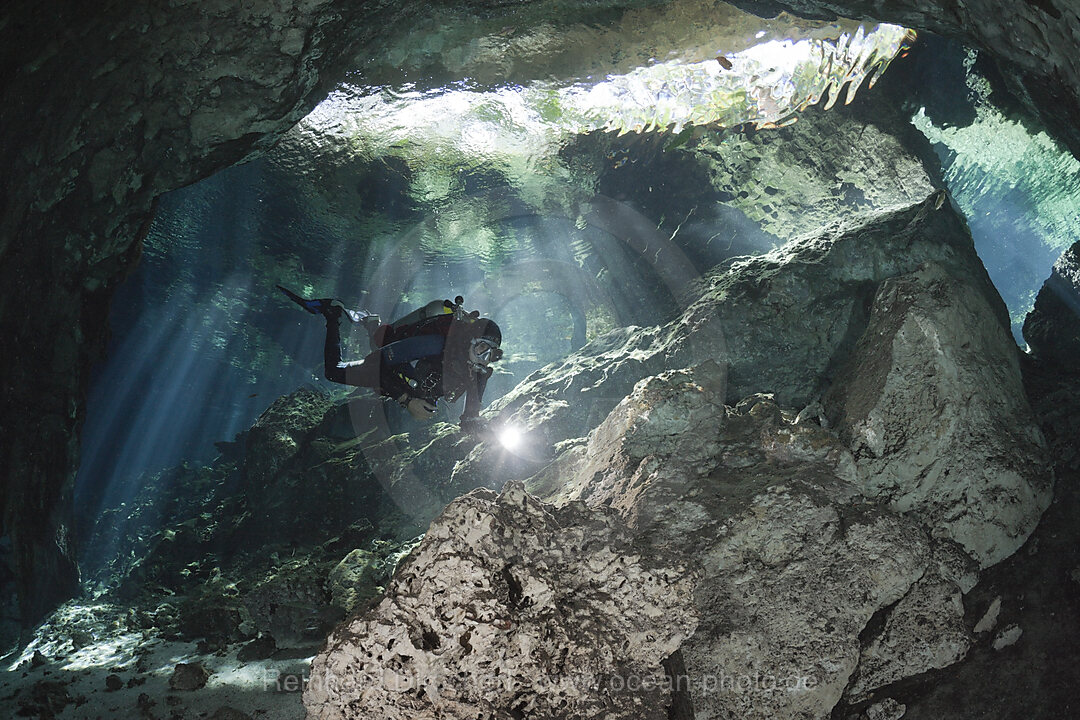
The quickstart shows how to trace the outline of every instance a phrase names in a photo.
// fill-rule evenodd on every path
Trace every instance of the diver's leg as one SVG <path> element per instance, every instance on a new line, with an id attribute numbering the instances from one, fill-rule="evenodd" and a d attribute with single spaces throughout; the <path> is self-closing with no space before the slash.
<path id="1" fill-rule="evenodd" d="M 324 344 L 324 372 L 327 379 L 336 382 L 343 383 L 343 372 L 340 366 L 341 360 L 340 331 L 338 318 L 328 317 L 326 319 L 326 336 Z"/>
<path id="2" fill-rule="evenodd" d="M 326 320 L 326 336 L 324 346 L 324 372 L 327 379 L 339 383 L 345 383 L 344 374 L 344 369 L 341 365 L 341 343 L 339 323 L 339 318 L 327 315 Z"/>
<path id="3" fill-rule="evenodd" d="M 341 314 L 334 316 L 328 314 L 326 339 L 324 346 L 324 374 L 330 381 L 353 386 L 379 388 L 380 370 L 379 372 L 380 359 L 378 351 L 371 353 L 361 361 L 343 362 L 341 358 L 341 343 L 339 323 Z"/>
<path id="4" fill-rule="evenodd" d="M 411 363 L 421 358 L 441 355 L 446 341 L 441 335 L 416 336 L 392 343 L 369 354 L 361 361 L 345 362 L 341 361 L 341 343 L 338 317 L 327 317 L 327 333 L 324 348 L 324 372 L 328 380 L 348 385 L 378 389 L 396 398 L 407 392 L 409 388 L 398 375 L 403 374 L 411 378 L 414 374 Z"/>

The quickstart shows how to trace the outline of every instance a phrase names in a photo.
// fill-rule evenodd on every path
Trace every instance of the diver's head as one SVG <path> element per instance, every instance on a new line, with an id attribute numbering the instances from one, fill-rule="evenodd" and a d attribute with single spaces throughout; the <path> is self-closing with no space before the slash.
<path id="1" fill-rule="evenodd" d="M 470 341 L 469 352 L 469 362 L 476 365 L 487 365 L 500 359 L 504 355 L 500 347 L 502 338 L 501 331 L 497 324 L 490 320 L 482 320 L 478 334 Z"/>

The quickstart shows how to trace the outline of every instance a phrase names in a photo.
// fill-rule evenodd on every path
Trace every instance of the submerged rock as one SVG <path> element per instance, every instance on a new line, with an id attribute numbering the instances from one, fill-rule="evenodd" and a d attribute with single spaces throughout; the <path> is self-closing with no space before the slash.
<path id="1" fill-rule="evenodd" d="M 1019 640 L 1023 633 L 1022 627 L 1016 625 L 1010 625 L 999 632 L 993 639 L 992 646 L 995 651 L 1000 651 L 1015 644 Z"/>
<path id="2" fill-rule="evenodd" d="M 95 578 L 120 599 L 137 604 L 147 619 L 143 627 L 157 627 L 171 637 L 204 640 L 216 646 L 248 639 L 260 632 L 276 639 L 281 647 L 316 645 L 357 601 L 380 592 L 397 560 L 422 529 L 389 498 L 381 481 L 369 468 L 367 450 L 356 438 L 342 439 L 333 434 L 339 409 L 325 393 L 304 389 L 278 399 L 251 430 L 241 433 L 227 449 L 232 460 L 221 458 L 210 467 L 180 467 L 146 477 L 142 491 L 134 500 L 113 510 L 99 521 L 93 533 L 94 543 L 115 550 L 115 557 L 101 559 Z M 376 573 L 369 578 L 337 578 L 338 606 L 333 605 L 327 579 L 336 565 L 353 550 L 371 555 Z M 129 531 L 118 539 L 120 526 Z"/>
<path id="3" fill-rule="evenodd" d="M 245 645 L 237 654 L 237 659 L 243 663 L 270 658 L 277 649 L 276 643 L 272 637 L 268 635 L 262 635 Z"/>
<path id="4" fill-rule="evenodd" d="M 914 273 L 886 281 L 876 295 L 868 326 L 854 354 L 825 398 L 830 417 L 856 458 L 861 491 L 898 511 L 919 516 L 935 535 L 953 539 L 985 568 L 1012 554 L 1031 533 L 1052 496 L 1052 476 L 1045 442 L 1023 390 L 1015 344 L 981 291 L 935 264 L 926 264 Z"/>
<path id="5" fill-rule="evenodd" d="M 453 502 L 432 525 L 423 542 L 399 568 L 382 603 L 332 632 L 325 649 L 313 661 L 311 681 L 304 696 L 309 718 L 332 719 L 381 717 L 386 719 L 554 717 L 667 718 L 672 692 L 663 663 L 694 630 L 698 619 L 690 601 L 696 576 L 682 559 L 641 553 L 611 513 L 587 510 L 579 504 L 557 509 L 537 501 L 518 483 L 509 484 L 500 496 L 481 488 Z"/>
<path id="6" fill-rule="evenodd" d="M 498 422 L 522 431 L 525 450 L 507 451 L 490 442 L 462 453 L 462 445 L 449 436 L 435 438 L 409 460 L 413 466 L 428 456 L 432 471 L 424 477 L 451 478 L 438 483 L 437 494 L 445 502 L 474 487 L 496 487 L 507 478 L 525 479 L 542 470 L 559 451 L 558 443 L 582 437 L 597 426 L 642 378 L 713 359 L 727 370 L 720 402 L 735 402 L 753 393 L 770 393 L 785 407 L 803 408 L 813 404 L 828 387 L 866 329 L 872 299 L 883 280 L 915 271 L 923 262 L 934 262 L 983 296 L 991 314 L 1007 327 L 1008 315 L 977 256 L 963 220 L 940 192 L 918 205 L 871 211 L 852 222 L 839 224 L 805 236 L 765 255 L 737 259 L 717 268 L 699 283 L 682 316 L 663 326 L 621 328 L 602 335 L 568 357 L 534 373 L 490 407 Z"/>
<path id="7" fill-rule="evenodd" d="M 979 260 L 961 217 L 935 193 L 920 205 L 875 211 L 850 224 L 840 224 L 803 237 L 762 256 L 738 259 L 706 276 L 681 318 L 661 327 L 623 328 L 599 337 L 563 361 L 536 372 L 491 406 L 502 418 L 553 442 L 583 435 L 596 426 L 642 377 L 712 359 L 728 365 L 726 401 L 731 403 L 756 392 L 773 393 L 782 405 L 802 407 L 819 395 L 867 325 L 867 307 L 882 280 L 913 271 L 923 262 L 934 261 L 984 294 L 994 313 L 1007 325 L 1007 313 Z"/>
<path id="8" fill-rule="evenodd" d="M 377 556 L 368 550 L 355 549 L 346 556 L 330 573 L 328 583 L 332 604 L 346 613 L 350 613 L 359 605 L 377 596 L 383 590 L 377 583 L 382 579 Z"/>
<path id="9" fill-rule="evenodd" d="M 1071 372 L 1080 372 L 1080 241 L 1064 252 L 1054 265 L 1051 276 L 1046 282 L 1036 298 L 1034 308 L 1025 320 L 1023 328 L 1024 337 L 1035 356 Z"/>
<path id="10" fill-rule="evenodd" d="M 17 715 L 25 717 L 38 717 L 46 720 L 50 720 L 63 712 L 68 705 L 76 702 L 63 682 L 50 680 L 39 680 L 29 688 L 19 693 L 17 697 L 18 710 Z"/>
<path id="11" fill-rule="evenodd" d="M 959 598 L 974 586 L 977 568 L 1007 555 L 1037 521 L 1049 484 L 1038 433 L 1023 398 L 1005 313 L 953 208 L 936 194 L 918 206 L 887 209 L 807 237 L 762 257 L 738 259 L 707 277 L 681 317 L 661 327 L 619 329 L 595 340 L 570 357 L 535 373 L 494 407 L 498 420 L 521 425 L 532 445 L 514 453 L 437 423 L 400 435 L 377 423 L 378 402 L 363 399 L 335 405 L 300 394 L 281 400 L 260 439 L 253 429 L 242 466 L 219 475 L 220 493 L 235 492 L 241 513 L 223 529 L 197 522 L 177 536 L 187 558 L 224 539 L 261 549 L 222 565 L 223 626 L 237 639 L 261 632 L 286 647 L 313 643 L 347 612 L 361 612 L 332 633 L 305 698 L 311 717 L 496 717 L 601 713 L 606 717 L 660 717 L 689 701 L 698 717 L 827 718 L 839 703 L 863 704 L 899 681 L 959 661 L 971 646 Z M 521 478 L 544 505 L 513 483 L 500 495 L 480 489 L 450 503 L 389 584 L 385 582 L 392 550 L 378 546 L 380 536 L 401 543 L 412 523 L 424 521 L 460 492 Z M 258 543 L 273 533 L 310 539 L 318 516 L 321 546 L 282 542 L 272 552 Z M 152 577 L 213 577 L 216 558 Z M 901 438 L 877 448 L 865 417 Z"/>
<path id="12" fill-rule="evenodd" d="M 757 718 L 828 717 L 860 660 L 859 635 L 875 613 L 899 600 L 932 564 L 932 541 L 917 524 L 858 497 L 853 459 L 837 437 L 811 424 L 794 425 L 794 414 L 781 410 L 770 396 L 752 396 L 733 408 L 724 406 L 714 384 L 719 370 L 707 364 L 690 370 L 672 371 L 642 381 L 590 436 L 587 447 L 562 470 L 569 479 L 565 495 L 616 509 L 644 543 L 670 555 L 699 557 L 704 572 L 693 601 L 702 622 L 682 648 L 695 716 Z"/>
<path id="13" fill-rule="evenodd" d="M 269 9 L 256 3 L 223 7 L 181 3 L 166 6 L 131 4 L 101 15 L 74 10 L 22 23 L 30 5 L 18 4 L 5 14 L 4 27 L 29 36 L 12 52 L 8 92 L 12 141 L 5 154 L 19 182 L 10 184 L 12 216 L 4 221 L 5 276 L 22 305 L 40 309 L 32 318 L 15 308 L 3 316 L 12 337 L 32 351 L 33 362 L 11 359 L 4 372 L 12 378 L 5 414 L 17 439 L 5 444 L 5 466 L 24 468 L 4 484 L 6 515 L 15 524 L 24 618 L 30 622 L 75 588 L 76 569 L 67 543 L 70 495 L 64 488 L 78 452 L 72 437 L 80 424 L 84 370 L 103 340 L 106 312 L 86 312 L 73 324 L 74 307 L 98 308 L 105 299 L 100 289 L 117 279 L 136 253 L 126 253 L 152 196 L 191 181 L 269 144 L 321 96 L 319 74 L 356 42 L 371 41 L 396 70 L 407 57 L 414 68 L 434 63 L 458 68 L 463 55 L 487 55 L 494 47 L 526 45 L 530 52 L 507 56 L 561 58 L 536 44 L 542 38 L 556 42 L 558 32 L 478 31 L 461 35 L 452 52 L 442 52 L 443 37 L 436 31 L 423 31 L 424 44 L 414 42 L 408 8 L 381 4 L 361 9 L 354 3 L 286 2 Z M 1025 103 L 1040 105 L 1058 132 L 1072 139 L 1075 125 L 1068 116 L 1075 104 L 1077 65 L 1072 51 L 1076 16 L 1052 2 L 1006 3 L 994 0 L 974 3 L 788 3 L 813 14 L 841 10 L 899 20 L 964 37 L 1008 59 Z M 28 378 L 39 367 L 53 368 L 45 392 Z M 485 4 L 484 18 L 500 29 L 504 21 Z M 401 29 L 392 41 L 383 37 L 390 27 Z M 777 3 L 750 3 L 760 11 Z M 58 338 L 55 343 L 38 343 L 42 336 Z M 51 118 L 43 129 L 37 118 Z"/>
<path id="14" fill-rule="evenodd" d="M 978 634 L 985 633 L 993 630 L 996 626 L 999 614 L 1000 614 L 1002 601 L 1000 596 L 996 596 L 983 615 L 973 628 L 973 633 Z"/>
<path id="15" fill-rule="evenodd" d="M 934 578 L 917 582 L 889 613 L 880 632 L 876 633 L 862 650 L 858 669 L 846 691 L 849 701 L 858 702 L 868 697 L 870 692 L 899 680 L 950 665 L 963 659 L 972 644 L 971 638 L 964 624 L 964 606 L 959 588 L 953 583 Z"/>
<path id="16" fill-rule="evenodd" d="M 219 707 L 210 717 L 210 720 L 251 720 L 251 716 L 243 712 L 227 706 Z"/>
<path id="17" fill-rule="evenodd" d="M 178 663 L 169 679 L 169 686 L 171 690 L 190 691 L 205 687 L 210 675 L 207 669 L 198 663 Z"/>
<path id="18" fill-rule="evenodd" d="M 693 155 L 707 170 L 708 179 L 728 208 L 737 208 L 758 226 L 782 240 L 813 232 L 838 218 L 916 203 L 934 191 L 933 182 L 917 152 L 922 147 L 930 148 L 911 135 L 910 115 L 881 102 L 870 103 L 860 96 L 856 103 L 826 111 L 814 106 L 799 115 L 798 123 L 772 132 L 729 134 L 714 142 L 703 141 Z M 638 171 L 647 175 L 653 173 L 652 164 Z"/>
<path id="19" fill-rule="evenodd" d="M 480 489 L 450 505 L 389 586 L 384 601 L 336 631 L 316 663 L 306 701 L 312 718 L 360 717 L 384 704 L 403 717 L 512 717 L 513 710 L 544 715 L 555 712 L 532 693 L 551 676 L 549 637 L 569 656 L 617 658 L 622 629 L 594 637 L 591 629 L 612 621 L 577 620 L 578 631 L 564 636 L 561 596 L 581 611 L 600 612 L 580 597 L 582 584 L 575 562 L 595 565 L 577 544 L 584 503 L 602 518 L 615 511 L 626 527 L 607 519 L 593 541 L 604 549 L 609 533 L 629 534 L 637 558 L 695 558 L 694 591 L 666 611 L 700 619 L 695 631 L 664 647 L 663 660 L 678 649 L 681 698 L 693 705 L 695 717 L 828 718 L 842 698 L 861 698 L 884 685 L 962 660 L 970 644 L 959 597 L 974 584 L 973 564 L 957 546 L 915 515 L 903 514 L 862 493 L 858 463 L 840 437 L 781 408 L 770 395 L 752 395 L 734 407 L 725 406 L 725 369 L 710 361 L 689 369 L 668 371 L 642 381 L 583 442 L 569 443 L 555 462 L 527 484 L 557 502 L 555 509 L 538 504 L 512 483 L 500 498 Z M 586 683 L 570 695 L 559 695 L 566 713 L 612 701 L 599 683 Z M 480 687 L 480 671 L 522 678 L 516 700 L 503 694 L 515 684 Z M 597 593 L 609 582 L 635 584 L 638 570 L 610 562 Z M 662 709 L 655 699 L 636 700 L 632 717 L 648 717 Z M 622 717 L 626 706 L 605 708 L 604 717 Z M 533 623 L 548 625 L 537 639 Z"/>
<path id="20" fill-rule="evenodd" d="M 250 635 L 244 628 L 250 617 L 240 598 L 238 590 L 233 584 L 224 582 L 218 574 L 212 578 L 194 589 L 179 603 L 176 631 L 180 637 L 204 639 L 211 645 L 222 645 L 244 639 Z M 159 619 L 164 619 L 159 611 Z"/>
<path id="21" fill-rule="evenodd" d="M 802 237 L 767 255 L 737 260 L 705 278 L 700 297 L 688 307 L 679 324 L 688 344 L 708 343 L 698 351 L 729 363 L 727 402 L 733 402 L 756 392 L 772 393 L 781 405 L 802 408 L 819 395 L 832 379 L 838 365 L 851 352 L 854 342 L 867 326 L 867 306 L 882 281 L 913 271 L 924 262 L 935 262 L 982 293 L 1002 323 L 1007 327 L 1008 313 L 975 252 L 973 242 L 961 217 L 939 190 L 917 205 L 893 208 L 866 215 L 857 221 L 839 223 Z M 724 337 L 722 352 L 706 338 L 719 331 Z"/>
<path id="22" fill-rule="evenodd" d="M 837 226 L 760 257 L 739 260 L 709 276 L 681 318 L 663 327 L 622 329 L 598 338 L 564 361 L 538 371 L 494 406 L 501 420 L 519 424 L 548 454 L 509 453 L 483 442 L 454 465 L 427 463 L 441 493 L 526 477 L 528 489 L 575 513 L 582 501 L 598 513 L 617 512 L 643 557 L 694 557 L 701 570 L 688 611 L 701 619 L 696 631 L 675 647 L 685 668 L 685 695 L 697 717 L 828 718 L 839 703 L 860 703 L 884 686 L 961 661 L 972 645 L 960 598 L 976 583 L 977 571 L 1012 553 L 1036 524 L 1052 489 L 1044 443 L 1024 397 L 1005 310 L 977 257 L 962 222 L 941 194 L 918 206 L 878 212 L 851 226 Z M 392 697 L 412 712 L 497 713 L 507 705 L 497 689 L 484 693 L 432 681 L 450 660 L 471 679 L 475 662 L 505 668 L 505 644 L 468 642 L 468 659 L 460 658 L 465 626 L 454 627 L 455 646 L 440 629 L 474 600 L 445 583 L 479 540 L 448 521 L 462 512 L 453 503 L 393 582 L 381 604 L 334 634 L 315 671 L 324 685 L 308 694 L 312 717 L 352 717 L 327 708 L 344 697 L 382 703 Z M 544 523 L 520 521 L 499 553 L 550 552 Z M 345 696 L 325 682 L 386 672 L 410 690 L 406 695 L 350 686 Z M 449 437 L 433 432 L 409 463 L 448 448 Z M 567 651 L 588 654 L 611 643 L 573 637 Z M 501 571 L 496 562 L 478 588 L 486 592 Z M 492 494 L 476 491 L 469 502 L 495 503 Z"/>
<path id="23" fill-rule="evenodd" d="M 864 714 L 860 716 L 860 720 L 899 720 L 905 715 L 906 707 L 890 697 L 880 702 L 873 704 L 867 708 Z"/>
<path id="24" fill-rule="evenodd" d="M 1025 386 L 1055 463 L 1055 498 L 1024 546 L 1006 560 L 981 572 L 978 585 L 965 594 L 966 620 L 974 633 L 974 642 L 965 659 L 945 669 L 912 678 L 889 689 L 888 695 L 907 705 L 907 717 L 958 720 L 974 717 L 1013 718 L 1059 718 L 1063 708 L 1077 707 L 1080 695 L 1080 595 L 1076 592 L 1080 559 L 1080 476 L 1076 462 L 1076 439 L 1080 434 L 1080 378 L 1062 374 L 1059 369 L 1026 355 L 1022 356 Z M 1022 634 L 1015 643 L 999 651 L 994 648 L 995 641 L 1013 637 L 1022 628 Z"/>
<path id="25" fill-rule="evenodd" d="M 284 563 L 268 573 L 244 596 L 244 603 L 257 629 L 272 636 L 279 648 L 295 647 L 314 644 L 324 637 L 332 622 L 340 617 L 330 609 L 329 596 L 324 587 L 326 577 L 324 568 L 306 557 Z"/>
<path id="26" fill-rule="evenodd" d="M 333 403 L 327 394 L 313 389 L 303 388 L 291 394 L 276 400 L 256 421 L 250 429 L 236 439 L 244 445 L 246 481 L 252 489 L 261 489 L 268 485 L 277 471 L 290 459 L 298 453 L 305 438 L 322 419 Z"/>

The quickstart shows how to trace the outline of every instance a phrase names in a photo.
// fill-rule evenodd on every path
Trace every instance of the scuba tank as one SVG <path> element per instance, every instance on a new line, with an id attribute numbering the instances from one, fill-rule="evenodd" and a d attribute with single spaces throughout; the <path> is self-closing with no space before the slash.
<path id="1" fill-rule="evenodd" d="M 393 322 L 380 326 L 371 336 L 371 346 L 373 350 L 399 339 L 412 335 L 416 328 L 426 322 L 435 318 L 460 311 L 460 306 L 463 301 L 462 296 L 457 296 L 453 302 L 449 300 L 434 300 Z"/>
<path id="2" fill-rule="evenodd" d="M 419 308 L 390 324 L 394 331 L 407 326 L 415 325 L 438 316 L 454 312 L 454 307 L 459 304 L 452 303 L 448 300 L 434 300 Z M 458 300 L 464 300 L 459 295 Z"/>
<path id="3" fill-rule="evenodd" d="M 462 306 L 464 299 L 459 295 L 453 300 L 435 300 L 388 324 L 380 326 L 371 336 L 372 349 L 376 349 L 393 342 L 420 334 L 425 334 L 425 329 L 431 322 L 445 318 L 455 325 L 459 323 L 470 325 L 480 319 L 480 312 L 476 310 L 467 313 Z M 445 328 L 440 334 L 446 334 Z"/>
<path id="4" fill-rule="evenodd" d="M 465 312 L 462 306 L 464 299 L 460 294 L 453 300 L 434 300 L 393 322 L 390 326 L 394 331 L 407 327 L 417 325 L 436 317 L 453 313 L 455 320 L 475 319 L 479 317 L 479 311 Z"/>

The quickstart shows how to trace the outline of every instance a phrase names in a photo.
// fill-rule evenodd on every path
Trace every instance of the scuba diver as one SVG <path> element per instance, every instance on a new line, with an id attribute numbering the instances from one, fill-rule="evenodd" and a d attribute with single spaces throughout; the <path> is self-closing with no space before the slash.
<path id="1" fill-rule="evenodd" d="M 432 419 L 439 397 L 453 402 L 465 394 L 465 409 L 459 420 L 461 430 L 474 434 L 484 431 L 485 425 L 479 416 L 484 391 L 492 370 L 489 364 L 502 358 L 500 329 L 494 321 L 479 316 L 479 311 L 465 312 L 462 308 L 463 298 L 459 296 L 453 301 L 435 301 L 390 324 L 382 324 L 378 315 L 345 308 L 341 302 L 333 299 L 306 299 L 279 285 L 279 290 L 311 314 L 322 314 L 326 319 L 327 331 L 324 349 L 324 366 L 327 379 L 347 385 L 371 388 L 397 401 L 417 420 Z M 373 351 L 360 361 L 342 362 L 339 324 L 342 317 L 366 327 Z"/>

